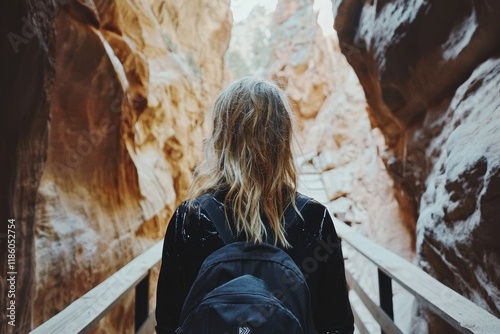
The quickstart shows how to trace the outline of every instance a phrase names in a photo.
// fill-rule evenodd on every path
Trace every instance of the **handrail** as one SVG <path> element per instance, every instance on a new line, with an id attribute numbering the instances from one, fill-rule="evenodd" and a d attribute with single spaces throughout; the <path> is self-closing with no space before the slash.
<path id="1" fill-rule="evenodd" d="M 488 333 L 499 332 L 500 326 L 500 320 L 496 317 L 438 281 L 416 266 L 360 234 L 343 222 L 332 216 L 339 237 L 372 262 L 378 267 L 381 274 L 393 279 L 409 292 L 415 296 L 420 302 L 461 332 L 466 333 Z M 54 333 L 84 333 L 97 323 L 125 294 L 135 287 L 136 291 L 148 277 L 149 270 L 161 261 L 161 252 L 164 241 L 160 241 L 126 265 L 121 269 L 97 286 L 71 304 L 66 308 L 31 332 L 35 334 Z M 399 333 L 400 331 L 393 322 L 389 311 L 389 315 L 381 314 L 383 307 L 379 309 L 375 303 L 369 299 L 350 273 L 346 273 L 349 284 L 376 317 L 383 330 L 389 333 Z M 359 324 L 359 317 L 355 314 L 358 324 L 366 331 L 363 324 Z M 151 327 L 151 319 L 145 322 Z"/>
<path id="2" fill-rule="evenodd" d="M 440 317 L 462 333 L 482 333 L 487 334 L 500 332 L 500 319 L 490 313 L 435 279 L 418 267 L 392 252 L 377 244 L 368 238 L 360 234 L 339 219 L 332 217 L 339 237 L 372 262 L 385 274 L 393 279 L 409 292 L 416 297 L 419 302 L 428 307 Z"/>
<path id="3" fill-rule="evenodd" d="M 359 286 L 358 282 L 354 279 L 349 271 L 346 271 L 346 277 L 348 284 L 357 294 L 372 314 L 376 315 L 376 318 L 380 326 L 384 332 L 395 334 L 402 334 L 402 331 L 396 326 L 391 318 L 380 308 L 370 298 L 363 289 Z"/>
<path id="4" fill-rule="evenodd" d="M 97 286 L 75 301 L 59 313 L 32 331 L 33 334 L 80 333 L 85 333 L 91 328 L 128 292 L 148 277 L 149 270 L 157 264 L 161 260 L 163 241 L 160 241 L 137 257 Z"/>

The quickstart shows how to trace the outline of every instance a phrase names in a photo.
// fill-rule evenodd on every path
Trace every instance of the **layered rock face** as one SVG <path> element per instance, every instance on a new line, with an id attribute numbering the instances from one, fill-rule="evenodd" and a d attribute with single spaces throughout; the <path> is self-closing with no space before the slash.
<path id="1" fill-rule="evenodd" d="M 290 99 L 301 130 L 308 127 L 309 123 L 316 117 L 327 97 L 333 92 L 334 78 L 328 69 L 332 69 L 330 48 L 326 45 L 327 39 L 323 38 L 320 27 L 316 22 L 318 14 L 313 11 L 313 1 L 305 0 L 288 0 L 279 1 L 273 18 L 274 23 L 271 40 L 272 51 L 268 71 L 268 76 L 281 85 L 285 90 Z"/>
<path id="2" fill-rule="evenodd" d="M 500 235 L 499 185 L 500 175 L 500 101 L 497 96 L 500 83 L 500 23 L 497 18 L 500 13 L 500 3 L 492 1 L 381 1 L 373 2 L 341 0 L 334 1 L 335 25 L 343 52 L 359 78 L 370 106 L 370 116 L 373 126 L 380 128 L 388 145 L 384 153 L 384 160 L 395 182 L 396 189 L 411 202 L 413 215 L 417 218 L 417 248 L 419 265 L 439 280 L 497 316 L 500 316 L 500 249 L 494 237 Z M 416 331 L 447 332 L 445 325 L 430 319 L 429 325 L 420 324 Z"/>
<path id="3" fill-rule="evenodd" d="M 27 64 L 40 63 L 39 68 L 49 68 L 36 77 L 40 94 L 28 96 L 31 106 L 25 120 L 37 127 L 37 131 L 26 131 L 22 144 L 12 144 L 9 157 L 16 166 L 10 173 L 18 176 L 14 184 L 30 189 L 12 187 L 9 197 L 14 203 L 13 216 L 24 220 L 19 224 L 31 231 L 32 237 L 18 240 L 20 248 L 25 242 L 30 249 L 19 260 L 24 282 L 33 289 L 23 311 L 19 307 L 18 314 L 26 313 L 18 327 L 28 329 L 45 321 L 163 237 L 168 217 L 186 194 L 193 168 L 200 158 L 204 115 L 207 105 L 221 86 L 224 70 L 223 56 L 228 46 L 232 20 L 228 0 L 182 3 L 175 1 L 59 1 L 45 6 L 31 7 L 28 1 L 26 9 L 10 10 L 18 21 L 24 15 L 38 19 L 51 33 L 43 35 L 40 40 L 47 45 L 46 58 L 38 59 L 22 50 Z M 103 320 L 95 332 L 133 332 L 133 309 L 131 294 Z M 33 73 L 19 70 L 11 74 L 15 83 L 32 83 Z M 30 109 L 39 105 L 40 113 Z"/>
<path id="4" fill-rule="evenodd" d="M 384 141 L 379 132 L 371 130 L 366 110 L 367 107 L 360 84 L 340 51 L 337 39 L 333 36 L 323 36 L 320 26 L 316 22 L 317 14 L 313 9 L 313 1 L 280 0 L 274 16 L 271 59 L 268 76 L 280 83 L 290 98 L 300 127 L 299 150 L 313 165 L 316 171 L 322 173 L 327 189 L 327 201 L 334 201 L 333 213 L 352 223 L 366 223 L 367 233 L 383 244 L 388 240 L 394 239 L 392 232 L 401 237 L 401 245 L 397 247 L 406 258 L 411 258 L 411 240 L 413 221 L 398 204 L 393 193 L 392 183 L 376 152 L 383 147 Z M 381 224 L 392 226 L 389 232 Z M 379 227 L 385 234 L 377 232 Z M 370 189 L 368 195 L 365 189 Z M 368 228 L 374 232 L 368 233 Z M 380 211 L 381 206 L 386 208 Z"/>

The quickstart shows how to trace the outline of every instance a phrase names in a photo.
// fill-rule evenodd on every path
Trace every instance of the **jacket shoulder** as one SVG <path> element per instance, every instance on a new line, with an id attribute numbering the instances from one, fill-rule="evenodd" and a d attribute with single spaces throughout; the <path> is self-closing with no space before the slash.
<path id="1" fill-rule="evenodd" d="M 203 204 L 202 196 L 196 198 L 183 201 L 177 208 L 175 213 L 176 237 L 182 240 L 186 243 L 196 242 L 196 240 L 205 240 L 215 235 L 216 229 L 206 212 L 207 212 Z"/>
<path id="2" fill-rule="evenodd" d="M 324 205 L 314 198 L 308 196 L 301 193 L 297 193 L 298 202 L 299 201 L 306 201 L 306 203 L 303 210 L 304 211 L 312 210 L 317 211 L 327 212 L 327 209 L 325 205 Z"/>

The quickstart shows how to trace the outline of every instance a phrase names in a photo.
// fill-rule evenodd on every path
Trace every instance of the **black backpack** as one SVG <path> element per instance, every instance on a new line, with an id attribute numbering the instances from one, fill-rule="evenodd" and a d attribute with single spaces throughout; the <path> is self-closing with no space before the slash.
<path id="1" fill-rule="evenodd" d="M 182 308 L 177 334 L 268 334 L 317 334 L 313 321 L 309 290 L 303 275 L 295 263 L 283 250 L 266 243 L 258 244 L 236 241 L 225 221 L 222 209 L 211 195 L 202 195 L 199 202 L 206 210 L 209 217 L 226 245 L 207 257 L 203 263 Z M 293 206 L 289 205 L 285 212 L 285 223 L 290 224 L 297 216 Z M 300 212 L 309 199 L 299 194 L 297 198 L 297 206 Z"/>

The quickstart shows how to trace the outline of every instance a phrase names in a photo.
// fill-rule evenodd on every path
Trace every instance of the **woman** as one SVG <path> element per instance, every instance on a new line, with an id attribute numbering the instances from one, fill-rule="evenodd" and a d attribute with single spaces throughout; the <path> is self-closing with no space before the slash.
<path id="1" fill-rule="evenodd" d="M 239 240 L 247 240 L 259 243 L 269 240 L 287 252 L 304 274 L 310 291 L 315 326 L 318 333 L 353 333 L 353 318 L 347 292 L 342 251 L 333 223 L 325 207 L 312 199 L 300 211 L 301 217 L 285 227 L 281 218 L 289 203 L 296 209 L 297 183 L 298 177 L 292 154 L 292 141 L 294 125 L 293 115 L 286 96 L 274 83 L 247 77 L 239 80 L 225 88 L 215 102 L 212 112 L 213 131 L 205 146 L 205 159 L 196 169 L 188 200 L 179 206 L 172 217 L 166 233 L 162 261 L 157 290 L 156 329 L 158 333 L 174 333 L 177 327 L 183 303 L 196 277 L 202 263 L 211 253 L 225 245 L 205 209 L 196 199 L 200 196 L 209 192 L 223 207 L 231 229 L 236 232 Z"/>

